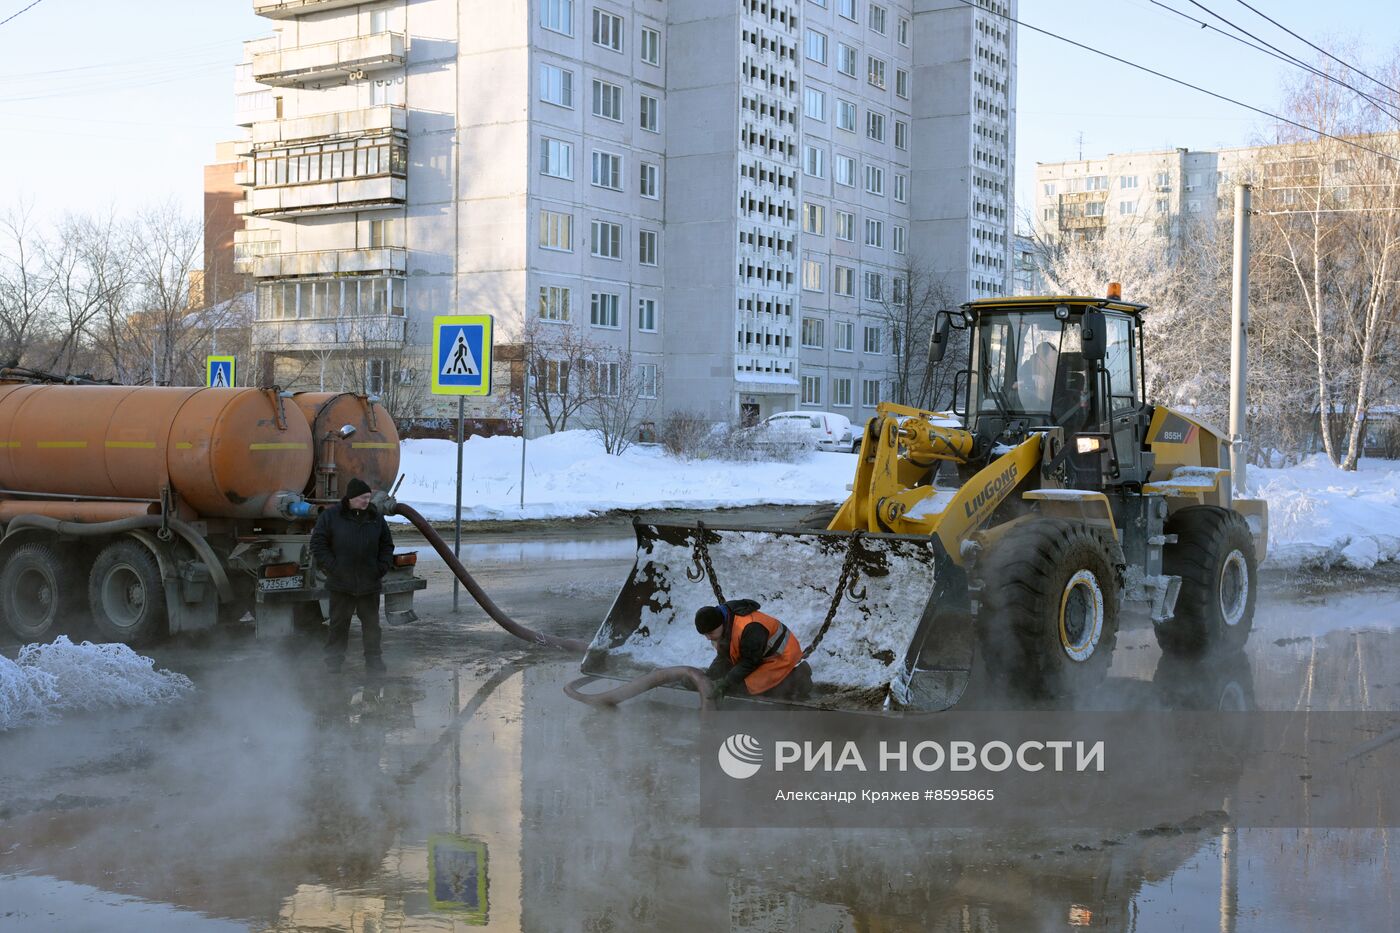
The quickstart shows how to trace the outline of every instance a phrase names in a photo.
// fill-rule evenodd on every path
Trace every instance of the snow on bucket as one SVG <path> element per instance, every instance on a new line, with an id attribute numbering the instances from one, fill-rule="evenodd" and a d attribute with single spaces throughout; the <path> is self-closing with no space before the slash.
<path id="1" fill-rule="evenodd" d="M 626 680 L 663 666 L 688 665 L 704 668 L 714 659 L 714 648 L 694 629 L 693 616 L 699 607 L 715 604 L 714 579 L 727 599 L 752 598 L 764 611 L 787 625 L 809 656 L 814 682 L 813 705 L 876 708 L 907 692 L 914 643 L 935 588 L 940 546 L 932 539 L 833 532 L 802 533 L 749 529 L 650 525 L 637 523 L 638 550 L 635 567 L 590 646 L 582 667 L 584 673 Z"/>
<path id="2" fill-rule="evenodd" d="M 22 648 L 16 662 L 0 656 L 0 731 L 20 726 L 49 722 L 65 711 L 134 707 L 172 702 L 193 690 L 193 683 L 183 675 L 166 670 L 156 670 L 152 659 L 140 656 L 123 644 L 73 644 L 67 636 L 60 636 L 50 645 L 31 644 Z"/>

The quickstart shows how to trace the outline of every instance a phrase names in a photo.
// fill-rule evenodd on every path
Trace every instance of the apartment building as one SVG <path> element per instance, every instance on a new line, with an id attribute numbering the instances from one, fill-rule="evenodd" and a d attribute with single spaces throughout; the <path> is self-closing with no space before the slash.
<path id="1" fill-rule="evenodd" d="M 572 327 L 601 347 L 626 350 L 658 412 L 688 408 L 720 421 L 806 406 L 867 417 L 881 396 L 898 338 L 887 322 L 912 267 L 944 277 L 956 297 L 1010 292 L 1015 58 L 1014 3 L 917 0 L 506 0 L 482 9 L 444 0 L 355 3 L 344 0 L 253 0 L 275 34 L 247 44 L 236 87 L 246 140 L 239 266 L 257 280 L 256 345 L 268 375 L 292 384 L 324 376 L 326 355 L 363 357 L 368 388 L 424 380 L 430 320 L 439 313 L 492 313 L 501 343 Z M 499 398 L 473 403 L 475 418 L 501 415 Z M 618 381 L 600 359 L 602 386 Z"/>

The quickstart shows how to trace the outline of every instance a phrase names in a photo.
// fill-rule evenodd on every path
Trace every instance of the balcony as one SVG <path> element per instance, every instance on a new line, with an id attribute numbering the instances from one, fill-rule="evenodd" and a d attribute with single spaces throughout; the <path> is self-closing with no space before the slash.
<path id="1" fill-rule="evenodd" d="M 236 212 L 246 216 L 272 217 L 325 215 L 352 211 L 394 207 L 406 204 L 406 178 L 387 175 L 270 187 L 254 188 L 248 191 L 246 199 L 236 205 Z"/>
<path id="2" fill-rule="evenodd" d="M 294 276 L 322 276 L 352 274 L 371 274 L 386 273 L 403 275 L 407 270 L 406 249 L 391 247 L 359 249 L 288 252 L 270 252 L 253 258 L 249 271 L 257 278 L 270 278 Z M 235 244 L 236 255 L 239 244 Z"/>
<path id="3" fill-rule="evenodd" d="M 271 235 L 268 230 L 249 229 L 234 231 L 234 271 L 239 274 L 254 274 L 259 260 L 280 250 L 280 239 Z"/>
<path id="4" fill-rule="evenodd" d="M 406 318 L 397 316 L 367 316 L 317 319 L 274 320 L 255 321 L 253 329 L 253 344 L 258 351 L 374 350 L 402 348 L 407 340 Z"/>
<path id="5" fill-rule="evenodd" d="M 311 140 L 321 140 L 392 133 L 407 133 L 406 109 L 402 107 L 385 105 L 357 110 L 327 113 L 295 119 L 276 120 L 257 123 L 253 125 L 252 142 L 254 147 L 264 149 Z"/>
<path id="6" fill-rule="evenodd" d="M 253 0 L 254 13 L 272 19 L 289 19 L 296 16 L 357 6 L 366 0 Z"/>
<path id="7" fill-rule="evenodd" d="M 399 33 L 383 32 L 376 34 L 260 53 L 253 57 L 252 72 L 256 81 L 264 85 L 283 87 L 302 85 L 309 83 L 344 83 L 371 73 L 404 66 L 406 51 L 406 37 Z"/>

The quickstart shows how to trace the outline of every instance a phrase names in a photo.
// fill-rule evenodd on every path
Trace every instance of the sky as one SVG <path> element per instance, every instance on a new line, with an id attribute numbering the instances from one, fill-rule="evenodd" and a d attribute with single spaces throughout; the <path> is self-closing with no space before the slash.
<path id="1" fill-rule="evenodd" d="M 132 210 L 171 198 L 193 214 L 201 209 L 203 164 L 212 160 L 217 141 L 234 138 L 232 72 L 243 40 L 270 33 L 271 22 L 253 15 L 251 0 L 42 0 L 0 28 L 0 121 L 9 144 L 0 147 L 0 210 L 27 198 L 41 216 L 56 217 L 66 211 Z M 1118 152 L 1178 147 L 1203 148 L 1250 144 L 1268 125 L 1267 119 L 1022 28 L 1018 47 L 1017 204 L 1030 205 L 1034 164 Z M 1170 13 L 1149 0 L 1020 0 L 1020 20 L 1272 111 L 1278 107 L 1282 82 L 1300 72 Z M 1400 22 L 1388 0 L 1248 0 L 1290 29 L 1358 64 L 1389 57 L 1400 48 Z M 1315 53 L 1255 15 L 1239 0 L 1202 0 L 1202 6 L 1305 58 Z M 1187 0 L 1160 0 L 1163 4 L 1227 28 Z M 0 0 L 0 21 L 22 9 L 33 0 Z"/>

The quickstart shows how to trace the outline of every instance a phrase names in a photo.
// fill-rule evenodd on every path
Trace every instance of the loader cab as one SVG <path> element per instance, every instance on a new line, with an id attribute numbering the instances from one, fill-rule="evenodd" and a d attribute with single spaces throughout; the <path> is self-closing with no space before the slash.
<path id="1" fill-rule="evenodd" d="M 1093 489 L 1143 482 L 1148 465 L 1142 446 L 1143 416 L 1141 306 L 1113 300 L 1065 296 L 1048 297 L 984 299 L 962 306 L 970 332 L 967 423 L 970 429 L 989 444 L 1014 442 L 1039 427 L 1061 426 L 1068 444 L 1078 436 L 1098 436 L 1105 452 L 1069 455 L 1066 463 L 1071 487 Z M 1091 359 L 1083 340 L 1086 311 L 1102 314 L 1102 360 Z"/>

